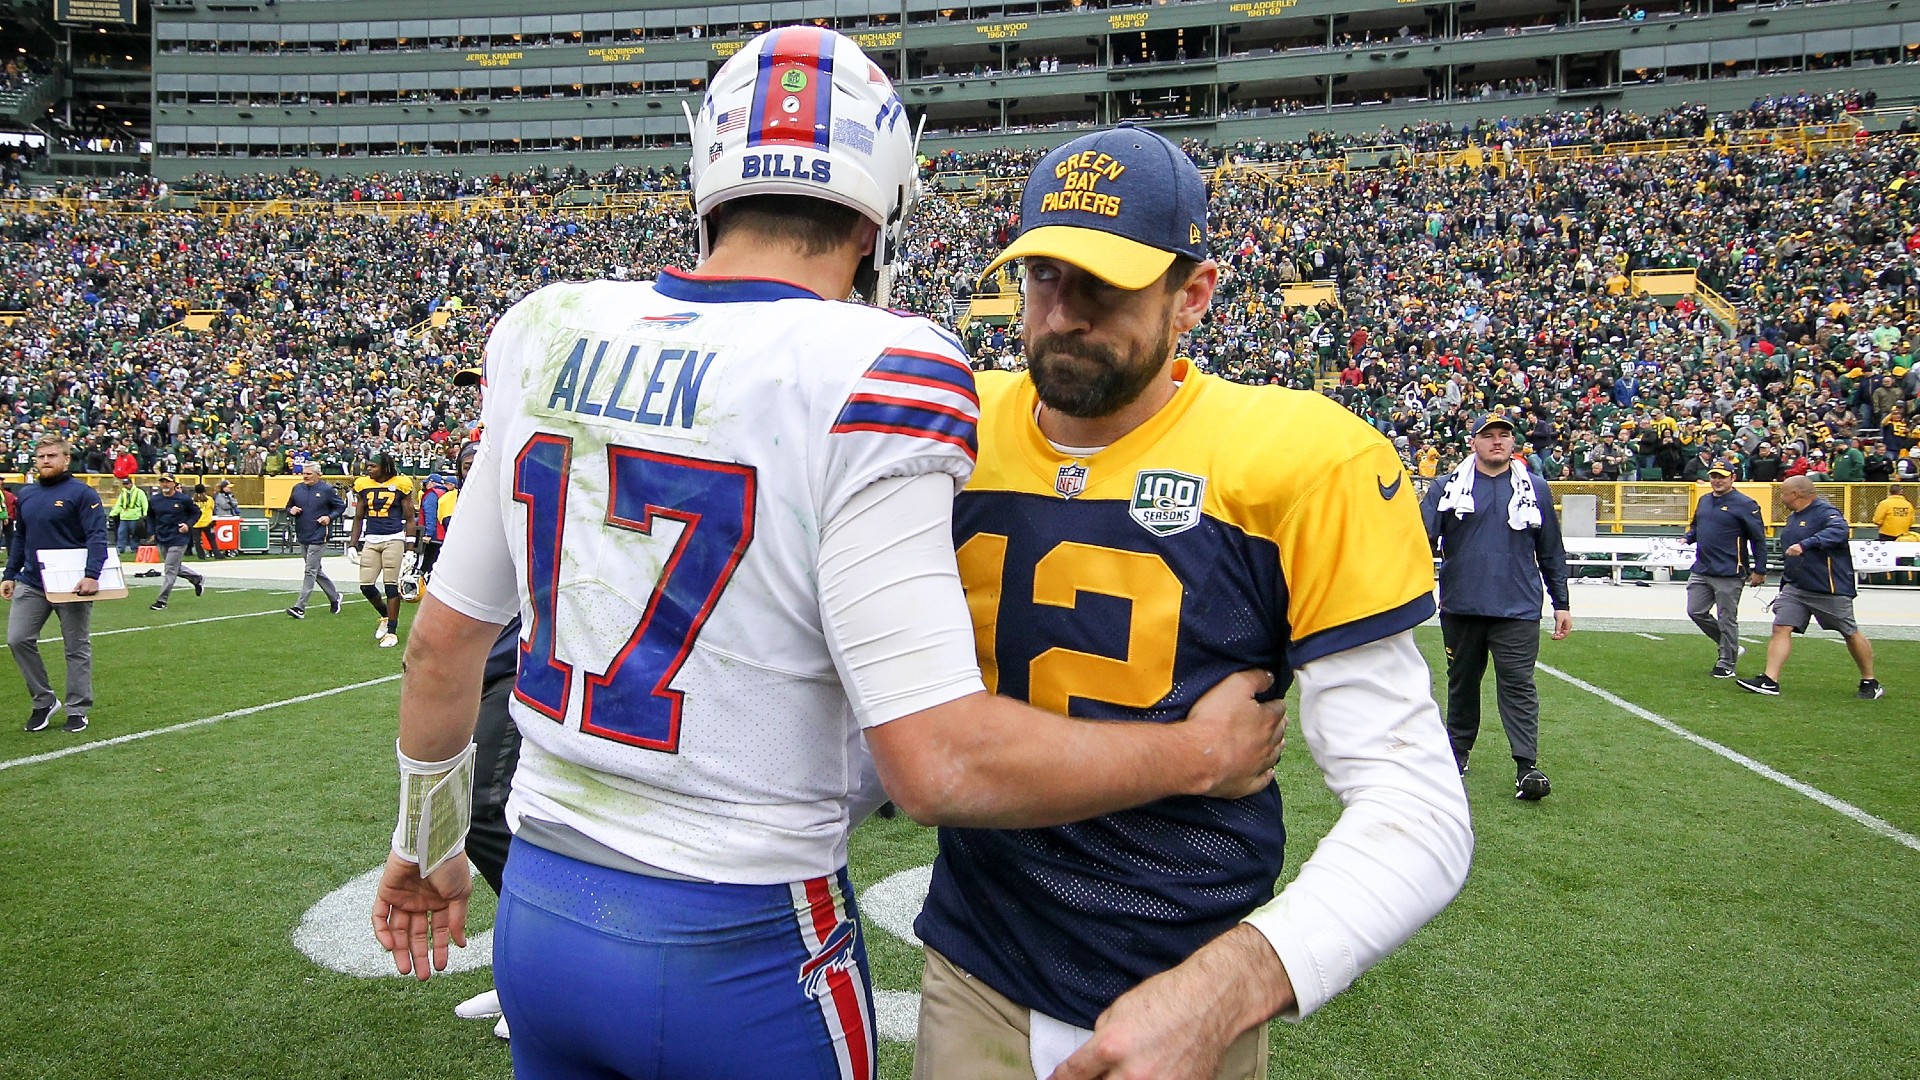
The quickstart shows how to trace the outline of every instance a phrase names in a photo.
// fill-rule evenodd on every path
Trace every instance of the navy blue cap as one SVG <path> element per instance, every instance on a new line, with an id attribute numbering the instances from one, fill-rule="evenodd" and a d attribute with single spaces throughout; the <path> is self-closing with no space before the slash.
<path id="1" fill-rule="evenodd" d="M 1052 151 L 1038 163 L 1024 188 L 1021 205 L 1022 234 L 982 272 L 983 279 L 1009 260 L 1030 256 L 1055 258 L 1079 267 L 1121 289 L 1140 290 L 1160 279 L 1177 255 L 1206 260 L 1207 190 L 1199 170 L 1179 147 L 1152 131 L 1125 122 L 1114 129 L 1078 138 Z"/>
<path id="2" fill-rule="evenodd" d="M 1483 414 L 1475 419 L 1471 433 L 1477 435 L 1484 431 L 1487 427 L 1498 425 L 1507 427 L 1511 431 L 1518 431 L 1512 420 L 1500 411 Z"/>

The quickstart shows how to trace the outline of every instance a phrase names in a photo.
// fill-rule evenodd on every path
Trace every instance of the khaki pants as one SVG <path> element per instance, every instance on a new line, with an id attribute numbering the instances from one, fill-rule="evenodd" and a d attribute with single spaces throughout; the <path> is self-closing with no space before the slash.
<path id="1" fill-rule="evenodd" d="M 926 949 L 913 1080 L 1046 1080 L 1033 1075 L 1028 1038 L 1030 1012 L 957 967 L 937 952 Z M 1231 1043 L 1218 1075 L 1219 1080 L 1264 1080 L 1267 1074 L 1267 1025 L 1263 1024 Z"/>
<path id="2" fill-rule="evenodd" d="M 401 535 L 376 539 L 366 539 L 360 553 L 359 570 L 360 585 L 374 585 L 383 578 L 386 585 L 397 585 L 403 556 L 405 551 L 405 540 Z"/>

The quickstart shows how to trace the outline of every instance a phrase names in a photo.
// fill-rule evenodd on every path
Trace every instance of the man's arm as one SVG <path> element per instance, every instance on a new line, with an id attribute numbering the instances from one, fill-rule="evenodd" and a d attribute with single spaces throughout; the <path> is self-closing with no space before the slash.
<path id="1" fill-rule="evenodd" d="M 1823 525 L 1817 532 L 1801 541 L 1800 546 L 1803 551 L 1826 549 L 1844 549 L 1850 542 L 1850 528 L 1845 518 L 1838 509 L 1829 505 Z"/>
<path id="2" fill-rule="evenodd" d="M 1344 810 L 1296 878 L 1274 900 L 1167 972 L 1148 980 L 1120 998 L 1097 1020 L 1095 1037 L 1055 1072 L 1053 1080 L 1091 1080 L 1096 1077 L 1201 1080 L 1214 1076 L 1227 1046 L 1243 1032 L 1276 1016 L 1302 1017 L 1320 1007 L 1408 938 L 1448 904 L 1465 882 L 1473 847 L 1468 807 L 1431 692 L 1431 676 L 1408 631 L 1311 662 L 1300 670 L 1302 723 L 1310 751 Z"/>
<path id="3" fill-rule="evenodd" d="M 1187 720 L 1174 723 L 1112 723 L 1069 719 L 985 692 L 975 658 L 974 637 L 952 545 L 953 481 L 943 473 L 876 481 L 857 493 L 823 530 L 819 563 L 822 618 L 831 652 L 861 722 L 881 780 L 899 807 L 920 823 L 988 827 L 1040 827 L 1088 818 L 1182 793 L 1240 797 L 1267 787 L 1279 748 L 1282 705 L 1256 705 L 1252 696 L 1272 683 L 1262 672 L 1235 675 L 1197 704 Z"/>
<path id="4" fill-rule="evenodd" d="M 97 494 L 81 503 L 79 512 L 87 553 L 83 586 L 97 582 L 103 569 L 110 542 L 110 532 L 102 505 Z M 82 595 L 87 595 L 96 590 L 93 585 L 75 591 Z"/>
<path id="5" fill-rule="evenodd" d="M 422 763 L 454 759 L 470 745 L 477 718 L 485 660 L 502 626 L 462 615 L 429 593 L 425 596 L 409 634 L 402 678 L 398 753 Z M 372 926 L 381 946 L 392 955 L 398 973 L 426 980 L 432 970 L 445 970 L 449 943 L 466 947 L 464 923 L 472 873 L 464 853 L 453 856 L 425 878 L 417 863 L 390 851 L 372 910 Z"/>
<path id="6" fill-rule="evenodd" d="M 349 548 L 359 548 L 363 528 L 366 517 L 366 501 L 360 492 L 355 492 L 354 497 L 358 505 L 355 513 L 348 543 Z"/>
<path id="7" fill-rule="evenodd" d="M 1541 575 L 1556 615 L 1570 611 L 1570 600 L 1568 590 L 1568 566 L 1559 520 L 1551 499 L 1551 492 L 1542 484 L 1536 488 L 1537 503 L 1541 513 L 1541 526 L 1536 536 L 1536 552 Z M 1527 482 L 1534 482 L 1530 474 Z M 1555 636 L 1565 636 L 1557 631 Z"/>
<path id="8" fill-rule="evenodd" d="M 1763 578 L 1768 566 L 1765 530 L 1762 512 L 1757 502 L 1753 502 L 1751 508 L 1741 516 L 1742 542 L 1748 546 L 1750 577 Z"/>

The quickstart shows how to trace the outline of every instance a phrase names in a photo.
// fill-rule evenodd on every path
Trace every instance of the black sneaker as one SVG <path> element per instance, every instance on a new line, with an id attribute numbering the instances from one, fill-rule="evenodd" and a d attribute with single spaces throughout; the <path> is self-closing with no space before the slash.
<path id="1" fill-rule="evenodd" d="M 37 708 L 32 710 L 24 729 L 28 733 L 43 731 L 49 727 L 49 719 L 51 714 L 58 706 L 58 702 L 45 708 Z"/>
<path id="2" fill-rule="evenodd" d="M 165 599 L 160 599 L 149 605 L 149 610 L 158 611 L 165 610 L 168 606 L 168 601 Z"/>
<path id="3" fill-rule="evenodd" d="M 338 615 L 342 609 L 342 599 L 337 596 L 329 599 L 329 608 L 331 614 Z"/>
<path id="4" fill-rule="evenodd" d="M 1777 681 L 1767 676 L 1763 673 L 1749 678 L 1736 679 L 1737 685 L 1751 692 L 1767 696 L 1780 696 L 1781 692 L 1780 686 Z"/>
<path id="5" fill-rule="evenodd" d="M 1736 675 L 1736 671 L 1733 665 L 1723 662 L 1715 664 L 1711 672 L 1712 677 L 1718 679 L 1734 678 Z"/>
<path id="6" fill-rule="evenodd" d="M 306 616 L 304 608 L 295 606 L 284 609 L 287 615 L 297 620 L 303 620 Z"/>
<path id="7" fill-rule="evenodd" d="M 1528 801 L 1537 801 L 1546 797 L 1551 792 L 1551 785 L 1546 775 L 1535 766 L 1524 771 L 1516 780 L 1516 799 Z"/>
<path id="8" fill-rule="evenodd" d="M 85 731 L 88 726 L 88 720 L 84 715 L 70 714 L 66 722 L 62 726 L 62 731 L 70 733 L 77 733 Z"/>
<path id="9" fill-rule="evenodd" d="M 190 580 L 190 583 L 197 597 L 203 595 L 205 590 L 205 580 L 203 576 Z"/>
<path id="10" fill-rule="evenodd" d="M 1467 756 L 1456 756 L 1456 763 L 1458 774 L 1463 777 L 1468 774 L 1470 768 Z"/>
<path id="11" fill-rule="evenodd" d="M 1865 679 L 1860 682 L 1856 697 L 1863 700 L 1876 700 L 1885 697 L 1885 689 L 1874 679 Z"/>

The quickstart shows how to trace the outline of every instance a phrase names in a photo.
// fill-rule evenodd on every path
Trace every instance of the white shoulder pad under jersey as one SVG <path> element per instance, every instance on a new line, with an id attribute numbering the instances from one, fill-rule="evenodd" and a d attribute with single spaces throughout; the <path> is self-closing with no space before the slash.
<path id="1" fill-rule="evenodd" d="M 522 651 L 512 707 L 526 740 L 508 813 L 557 822 L 627 856 L 673 872 L 716 881 L 772 883 L 831 873 L 844 862 L 850 799 L 866 767 L 864 744 L 824 636 L 816 575 L 821 530 L 854 494 L 878 479 L 943 471 L 960 487 L 973 469 L 978 402 L 959 343 L 927 320 L 819 298 L 797 286 L 762 279 L 702 279 L 669 272 L 655 283 L 601 282 L 547 286 L 506 313 L 488 343 L 483 443 L 432 586 L 436 596 L 477 619 L 522 615 Z"/>

